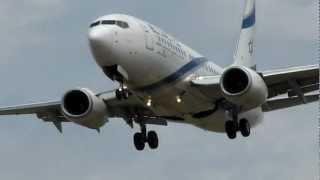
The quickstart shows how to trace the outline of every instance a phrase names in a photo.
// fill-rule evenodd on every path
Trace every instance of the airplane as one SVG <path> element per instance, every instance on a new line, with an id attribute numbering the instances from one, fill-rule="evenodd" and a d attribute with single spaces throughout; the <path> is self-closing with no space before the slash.
<path id="1" fill-rule="evenodd" d="M 53 123 L 62 134 L 62 123 L 72 122 L 78 125 L 99 131 L 111 118 L 121 118 L 132 128 L 137 124 L 141 130 L 133 135 L 134 147 L 139 151 L 143 151 L 147 143 L 151 149 L 157 149 L 159 145 L 157 132 L 147 130 L 147 124 L 168 126 L 168 122 L 190 124 L 207 131 L 226 134 L 228 138 L 235 139 L 238 133 L 247 138 L 250 134 L 251 129 L 262 123 L 263 113 L 314 102 L 319 99 L 319 67 L 315 65 L 285 68 L 265 71 L 259 71 L 253 57 L 254 51 L 254 38 L 256 22 L 256 15 L 255 0 L 246 0 L 241 26 L 240 35 L 234 55 L 234 63 L 224 68 L 215 64 L 196 51 L 176 39 L 156 26 L 132 16 L 121 14 L 113 14 L 100 17 L 90 24 L 88 35 L 89 44 L 94 60 L 108 78 L 119 83 L 119 88 L 111 91 L 96 93 L 86 88 L 75 88 L 66 92 L 60 100 L 5 107 L 0 108 L 0 115 L 10 115 L 33 114 L 44 121 Z"/>

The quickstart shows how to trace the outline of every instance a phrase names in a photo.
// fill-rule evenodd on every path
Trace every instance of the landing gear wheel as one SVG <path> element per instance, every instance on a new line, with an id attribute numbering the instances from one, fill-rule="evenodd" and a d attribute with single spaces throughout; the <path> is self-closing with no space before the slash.
<path id="1" fill-rule="evenodd" d="M 134 144 L 136 148 L 138 151 L 142 151 L 145 147 L 145 144 L 148 143 L 149 147 L 152 149 L 157 149 L 159 145 L 159 142 L 157 133 L 154 131 L 149 131 L 148 133 L 146 126 L 144 122 L 141 121 L 139 122 L 141 131 L 134 134 Z M 137 123 L 137 120 L 136 121 Z"/>
<path id="2" fill-rule="evenodd" d="M 225 124 L 225 130 L 227 134 L 227 135 L 230 139 L 234 139 L 236 138 L 237 130 L 237 123 L 233 121 L 227 121 Z"/>
<path id="3" fill-rule="evenodd" d="M 156 149 L 158 146 L 159 145 L 157 133 L 154 131 L 150 131 L 148 132 L 147 141 L 148 143 L 150 148 L 152 149 Z"/>
<path id="4" fill-rule="evenodd" d="M 138 151 L 142 151 L 144 149 L 145 145 L 145 139 L 142 133 L 135 133 L 134 136 L 134 143 L 135 147 Z"/>
<path id="5" fill-rule="evenodd" d="M 246 119 L 241 119 L 239 125 L 239 129 L 241 133 L 244 137 L 248 137 L 250 134 L 250 124 L 248 120 Z"/>

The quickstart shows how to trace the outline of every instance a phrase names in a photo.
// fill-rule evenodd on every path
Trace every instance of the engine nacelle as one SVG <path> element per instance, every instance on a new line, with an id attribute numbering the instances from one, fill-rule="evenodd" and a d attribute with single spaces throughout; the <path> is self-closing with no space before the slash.
<path id="1" fill-rule="evenodd" d="M 65 94 L 62 99 L 61 107 L 63 115 L 69 120 L 77 124 L 93 129 L 97 129 L 101 127 L 108 121 L 107 117 L 108 113 L 106 105 L 103 100 L 98 98 L 93 92 L 84 88 L 80 88 L 82 89 L 77 89 L 71 90 L 66 93 Z"/>
<path id="2" fill-rule="evenodd" d="M 235 66 L 229 68 L 225 70 L 221 77 L 220 82 L 220 87 L 222 91 L 223 95 L 228 101 L 232 103 L 240 106 L 246 110 L 254 108 L 260 106 L 266 102 L 268 95 L 268 90 L 266 85 L 264 81 L 260 75 L 251 69 L 241 66 Z"/>

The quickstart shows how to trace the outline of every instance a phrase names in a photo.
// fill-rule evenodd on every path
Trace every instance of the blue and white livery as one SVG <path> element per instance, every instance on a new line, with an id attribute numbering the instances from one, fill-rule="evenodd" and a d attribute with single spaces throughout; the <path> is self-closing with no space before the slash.
<path id="1" fill-rule="evenodd" d="M 88 38 L 91 51 L 95 61 L 108 78 L 119 83 L 119 88 L 111 91 L 95 93 L 86 88 L 75 88 L 65 93 L 60 100 L 42 103 L 38 103 L 0 108 L 0 115 L 23 114 L 34 114 L 46 122 L 52 122 L 57 128 L 62 133 L 62 122 L 71 122 L 92 129 L 98 130 L 107 123 L 110 118 L 123 118 L 128 125 L 132 127 L 136 124 L 140 126 L 141 131 L 134 134 L 134 144 L 137 150 L 143 150 L 147 143 L 151 149 L 156 149 L 159 144 L 157 132 L 147 130 L 147 124 L 166 125 L 171 122 L 191 124 L 205 130 L 220 133 L 226 133 L 230 139 L 234 139 L 240 133 L 245 137 L 249 137 L 251 128 L 261 124 L 264 112 L 276 110 L 313 102 L 319 100 L 318 88 L 319 90 L 319 67 L 314 65 L 266 71 L 257 71 L 257 64 L 254 58 L 254 38 L 256 23 L 255 0 L 246 0 L 239 40 L 234 55 L 234 63 L 227 67 L 221 67 L 215 64 L 207 58 L 168 34 L 156 26 L 134 17 L 122 14 L 114 14 L 101 17 L 92 22 L 89 29 Z"/>

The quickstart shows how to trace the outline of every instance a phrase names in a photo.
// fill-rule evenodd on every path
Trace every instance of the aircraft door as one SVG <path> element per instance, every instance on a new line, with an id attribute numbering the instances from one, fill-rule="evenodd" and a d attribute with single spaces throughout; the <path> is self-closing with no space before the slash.
<path id="1" fill-rule="evenodd" d="M 147 49 L 153 51 L 154 49 L 154 43 L 152 33 L 150 32 L 150 28 L 147 26 L 143 24 L 141 24 L 142 27 L 144 31 L 145 41 L 146 50 Z"/>

